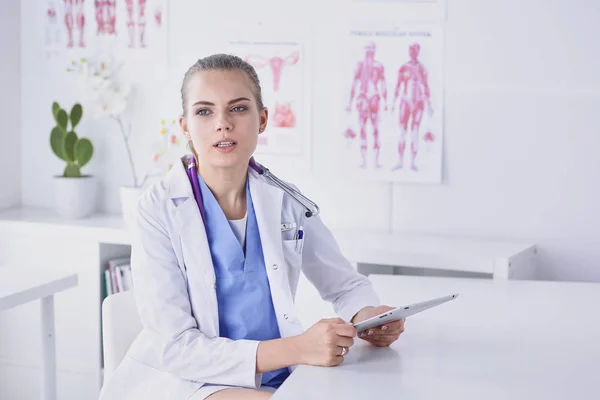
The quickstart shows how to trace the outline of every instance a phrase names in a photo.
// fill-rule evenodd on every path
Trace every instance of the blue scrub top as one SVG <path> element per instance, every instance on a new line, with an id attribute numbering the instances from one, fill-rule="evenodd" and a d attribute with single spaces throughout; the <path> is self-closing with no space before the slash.
<path id="1" fill-rule="evenodd" d="M 235 340 L 244 339 L 261 341 L 281 338 L 271 296 L 260 236 L 252 201 L 248 178 L 246 182 L 247 214 L 245 249 L 241 246 L 217 200 L 199 175 L 200 188 L 205 212 L 207 235 L 216 276 L 216 289 L 218 304 L 220 336 Z M 278 388 L 290 374 L 287 367 L 279 370 L 263 373 L 262 385 Z"/>

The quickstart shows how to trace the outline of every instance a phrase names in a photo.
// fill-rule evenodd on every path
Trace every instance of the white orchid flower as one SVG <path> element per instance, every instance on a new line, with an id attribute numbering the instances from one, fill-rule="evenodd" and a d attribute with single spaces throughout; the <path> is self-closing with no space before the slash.
<path id="1" fill-rule="evenodd" d="M 78 61 L 73 61 L 71 66 L 67 71 L 77 73 L 80 82 L 87 90 L 90 100 L 95 103 L 96 109 L 93 115 L 97 118 L 108 116 L 116 117 L 123 113 L 127 107 L 127 98 L 131 92 L 131 88 L 129 84 L 119 82 L 119 78 L 118 74 L 120 67 L 110 59 L 103 61 L 102 60 L 90 61 L 86 59 L 82 59 Z"/>

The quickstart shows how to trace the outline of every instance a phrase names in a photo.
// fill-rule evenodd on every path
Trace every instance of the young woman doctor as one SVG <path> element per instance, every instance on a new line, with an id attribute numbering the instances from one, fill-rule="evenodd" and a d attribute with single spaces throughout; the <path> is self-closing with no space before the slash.
<path id="1" fill-rule="evenodd" d="M 381 305 L 368 280 L 357 272 L 342 255 L 332 235 L 317 216 L 305 218 L 303 207 L 281 189 L 248 167 L 259 136 L 267 128 L 268 112 L 262 102 L 259 80 L 253 67 L 238 57 L 219 54 L 198 60 L 186 73 L 182 87 L 183 114 L 180 119 L 181 128 L 189 143 L 196 162 L 190 164 L 190 157 L 185 157 L 161 180 L 144 193 L 138 204 L 131 259 L 136 300 L 143 328 L 114 374 L 106 378 L 100 400 L 268 399 L 298 364 L 333 366 L 341 364 L 357 336 L 352 324 L 391 309 Z M 331 302 L 339 318 L 323 320 L 304 331 L 294 313 L 294 297 L 301 270 L 324 299 Z M 400 321 L 370 331 L 359 337 L 377 346 L 389 346 L 404 331 L 404 322 Z M 187 172 L 188 167 L 197 174 L 204 213 L 200 213 Z M 303 239 L 295 238 L 296 229 L 283 228 L 285 223 L 304 227 Z"/>

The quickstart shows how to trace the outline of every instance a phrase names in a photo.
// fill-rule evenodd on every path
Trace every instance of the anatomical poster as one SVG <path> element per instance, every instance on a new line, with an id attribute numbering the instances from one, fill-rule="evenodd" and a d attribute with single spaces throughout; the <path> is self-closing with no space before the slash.
<path id="1" fill-rule="evenodd" d="M 357 177 L 396 182 L 441 182 L 443 131 L 443 45 L 441 28 L 437 25 L 418 25 L 408 24 L 387 29 L 352 29 L 347 32 L 343 58 L 339 70 L 341 94 L 339 107 L 342 124 L 337 133 L 342 143 L 339 168 Z"/>
<path id="2" fill-rule="evenodd" d="M 87 55 L 91 46 L 91 42 L 93 38 L 92 30 L 93 28 L 90 23 L 90 17 L 93 10 L 93 0 L 38 0 L 40 7 L 38 8 L 43 14 L 43 27 L 44 47 L 46 58 L 51 60 L 57 59 L 63 62 L 64 58 L 71 59 L 78 59 Z"/>
<path id="3" fill-rule="evenodd" d="M 165 77 L 167 72 L 167 44 L 167 0 L 106 0 L 95 2 L 94 21 L 94 31 L 97 38 L 101 39 L 100 43 L 108 44 L 114 56 L 124 62 L 127 75 L 134 80 L 139 77 Z"/>
<path id="4" fill-rule="evenodd" d="M 167 62 L 167 0 L 38 0 L 43 4 L 44 20 L 44 47 L 47 59 L 58 59 L 61 65 L 67 65 L 69 61 L 87 57 L 93 57 L 110 52 L 110 57 L 122 62 L 126 73 L 133 79 L 143 76 L 150 76 L 154 77 L 166 74 Z"/>
<path id="5" fill-rule="evenodd" d="M 302 154 L 305 144 L 305 135 L 308 127 L 307 118 L 305 75 L 305 59 L 302 42 L 294 40 L 278 40 L 275 34 L 271 39 L 251 40 L 233 40 L 229 42 L 228 52 L 237 55 L 251 64 L 255 69 L 260 80 L 262 91 L 263 103 L 270 110 L 267 130 L 259 135 L 256 153 L 271 154 Z"/>

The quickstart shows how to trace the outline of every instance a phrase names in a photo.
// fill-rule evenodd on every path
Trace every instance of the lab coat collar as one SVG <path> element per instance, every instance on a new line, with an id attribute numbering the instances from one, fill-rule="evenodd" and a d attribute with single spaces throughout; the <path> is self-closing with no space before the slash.
<path id="1" fill-rule="evenodd" d="M 181 162 L 175 164 L 167 175 L 168 189 L 168 194 L 170 199 L 181 199 L 191 197 L 193 198 L 193 190 L 186 173 L 187 166 L 190 159 L 190 155 L 186 155 L 180 158 Z M 264 196 L 257 195 L 268 202 L 271 200 L 277 202 L 270 205 L 277 205 L 278 209 L 281 209 L 281 200 L 283 197 L 283 191 L 279 188 L 266 181 L 264 177 L 260 175 L 250 167 L 248 170 L 250 188 L 253 194 L 253 200 L 256 201 L 254 193 L 258 193 L 264 191 L 266 192 Z M 270 196 L 276 196 L 273 198 Z"/>
<path id="2" fill-rule="evenodd" d="M 191 156 L 186 155 L 186 156 L 181 157 L 180 162 L 175 164 L 166 176 L 168 195 L 170 199 L 175 200 L 173 199 L 192 197 L 193 199 L 193 190 L 186 173 L 187 166 Z"/>
<path id="3" fill-rule="evenodd" d="M 256 214 L 257 223 L 263 244 L 263 251 L 270 254 L 279 254 L 278 250 L 280 246 L 274 246 L 275 243 L 279 243 L 281 239 L 280 224 L 283 195 L 283 191 L 278 187 L 272 184 L 250 167 L 248 171 L 250 189 Z M 167 177 L 168 196 L 173 201 L 180 224 L 182 240 L 201 240 L 203 249 L 206 240 L 206 252 L 197 256 L 209 254 L 205 228 L 194 196 L 191 184 L 186 173 L 187 163 L 189 156 L 183 156 L 180 162 L 173 166 Z"/>

